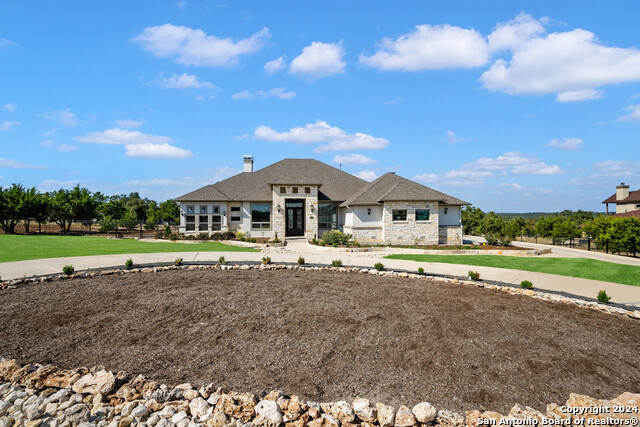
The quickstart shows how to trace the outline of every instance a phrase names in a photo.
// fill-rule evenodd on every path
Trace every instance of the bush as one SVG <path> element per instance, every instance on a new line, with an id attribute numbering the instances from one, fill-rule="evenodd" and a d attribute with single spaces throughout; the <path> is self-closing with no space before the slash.
<path id="1" fill-rule="evenodd" d="M 125 261 L 125 266 L 128 270 L 129 269 L 133 268 L 134 264 L 132 258 L 130 258 Z"/>
<path id="2" fill-rule="evenodd" d="M 236 236 L 233 232 L 227 231 L 221 233 L 222 235 L 222 240 L 230 240 L 235 238 Z"/>
<path id="3" fill-rule="evenodd" d="M 224 256 L 220 256 L 218 262 L 221 265 L 226 265 L 227 263 Z"/>
<path id="4" fill-rule="evenodd" d="M 598 301 L 605 304 L 608 304 L 611 299 L 612 298 L 608 296 L 606 291 L 605 290 L 601 290 L 598 292 L 597 299 Z"/>
<path id="5" fill-rule="evenodd" d="M 155 239 L 164 239 L 164 235 L 163 234 L 158 232 L 154 236 Z"/>
<path id="6" fill-rule="evenodd" d="M 100 232 L 106 232 L 115 230 L 115 220 L 110 216 L 104 216 L 99 222 L 99 226 Z"/>
<path id="7" fill-rule="evenodd" d="M 245 241 L 247 234 L 247 233 L 242 231 L 238 231 L 236 234 L 237 239 L 240 241 Z"/>
<path id="8" fill-rule="evenodd" d="M 135 230 L 139 224 L 139 223 L 136 217 L 133 212 L 129 211 L 127 211 L 122 217 L 119 222 L 119 223 L 129 231 Z"/>
<path id="9" fill-rule="evenodd" d="M 424 268 L 420 267 L 418 270 L 419 275 L 420 274 L 424 274 Z"/>
<path id="10" fill-rule="evenodd" d="M 349 234 L 345 234 L 338 230 L 334 230 L 326 232 L 322 235 L 322 240 L 327 244 L 334 246 L 341 245 L 345 245 L 351 240 L 352 236 Z"/>
<path id="11" fill-rule="evenodd" d="M 174 233 L 170 233 L 172 234 L 169 234 L 168 238 L 172 241 L 174 241 L 178 240 L 178 235 Z M 166 238 L 166 235 L 165 236 Z"/>
<path id="12" fill-rule="evenodd" d="M 255 243 L 258 241 L 254 238 L 250 238 L 246 240 L 251 243 Z"/>
<path id="13" fill-rule="evenodd" d="M 210 237 L 208 233 L 204 232 L 202 232 L 198 234 L 197 239 L 200 240 L 209 240 Z"/>
<path id="14" fill-rule="evenodd" d="M 320 241 L 319 244 L 321 246 L 325 246 L 326 245 L 325 241 Z"/>
<path id="15" fill-rule="evenodd" d="M 384 264 L 380 263 L 382 262 L 377 262 L 374 266 L 375 269 L 379 271 L 381 271 L 385 268 Z"/>
<path id="16" fill-rule="evenodd" d="M 493 246 L 498 246 L 500 243 L 500 241 L 498 237 L 491 235 L 486 235 L 485 237 L 487 241 L 487 244 Z"/>
<path id="17" fill-rule="evenodd" d="M 500 244 L 503 246 L 510 246 L 512 241 L 509 237 L 505 236 L 504 236 L 500 238 Z"/>
<path id="18" fill-rule="evenodd" d="M 337 242 L 333 242 L 332 245 L 334 247 L 338 247 L 338 243 Z"/>
<path id="19" fill-rule="evenodd" d="M 262 264 L 270 264 L 271 262 L 271 258 L 269 257 L 263 257 L 262 260 Z"/>
<path id="20" fill-rule="evenodd" d="M 341 260 L 339 259 L 335 260 L 332 261 L 332 266 L 335 267 L 342 267 L 342 263 L 343 264 Z"/>
<path id="21" fill-rule="evenodd" d="M 520 287 L 523 289 L 533 289 L 533 285 L 531 281 L 525 280 L 520 283 Z"/>
<path id="22" fill-rule="evenodd" d="M 223 235 L 221 232 L 215 232 L 211 234 L 210 239 L 213 240 L 222 240 L 224 236 Z"/>
<path id="23" fill-rule="evenodd" d="M 278 239 L 278 235 L 279 234 L 275 233 L 275 236 L 273 240 L 273 243 L 278 243 L 281 241 Z"/>
<path id="24" fill-rule="evenodd" d="M 73 265 L 65 265 L 62 270 L 65 275 L 70 275 L 74 273 L 74 269 Z"/>
<path id="25" fill-rule="evenodd" d="M 172 231 L 170 225 L 166 225 L 164 229 L 164 234 L 165 238 L 170 238 L 172 234 Z"/>
<path id="26" fill-rule="evenodd" d="M 175 264 L 177 266 L 181 266 L 183 263 L 183 258 L 179 257 L 177 259 L 176 257 Z"/>
<path id="27" fill-rule="evenodd" d="M 468 276 L 470 280 L 476 281 L 480 280 L 480 273 L 476 271 L 469 270 L 468 272 Z"/>
<path id="28" fill-rule="evenodd" d="M 297 263 L 300 265 L 301 265 L 305 264 L 305 260 L 304 258 L 300 256 L 298 259 Z"/>

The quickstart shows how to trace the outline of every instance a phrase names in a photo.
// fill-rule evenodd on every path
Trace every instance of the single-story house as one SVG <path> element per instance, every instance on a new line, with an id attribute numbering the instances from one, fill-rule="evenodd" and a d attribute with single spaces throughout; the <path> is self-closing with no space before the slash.
<path id="1" fill-rule="evenodd" d="M 461 208 L 469 203 L 389 172 L 369 182 L 314 159 L 285 159 L 259 170 L 253 171 L 253 156 L 244 156 L 244 172 L 176 198 L 181 212 L 179 229 L 181 233 L 246 232 L 252 237 L 285 239 L 296 235 L 311 239 L 330 230 L 341 230 L 363 243 L 414 244 L 462 244 Z"/>
<path id="2" fill-rule="evenodd" d="M 620 214 L 640 210 L 640 190 L 634 191 L 629 191 L 629 185 L 622 183 L 616 187 L 616 193 L 611 196 L 601 203 L 606 204 L 606 211 L 609 215 L 609 204 L 614 204 L 616 207 L 615 214 Z"/>

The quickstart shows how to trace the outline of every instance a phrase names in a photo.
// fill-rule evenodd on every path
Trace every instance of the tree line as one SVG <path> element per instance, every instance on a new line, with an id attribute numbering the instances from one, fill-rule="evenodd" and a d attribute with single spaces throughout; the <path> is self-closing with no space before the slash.
<path id="1" fill-rule="evenodd" d="M 43 223 L 52 222 L 58 225 L 63 234 L 69 232 L 73 223 L 80 223 L 90 228 L 96 222 L 102 232 L 118 230 L 118 223 L 129 231 L 144 226 L 147 230 L 153 230 L 160 222 L 175 223 L 179 222 L 179 208 L 176 202 L 168 200 L 159 204 L 147 198 L 141 198 L 137 192 L 126 195 L 115 195 L 109 196 L 83 188 L 78 185 L 71 189 L 62 189 L 50 192 L 39 192 L 36 187 L 27 188 L 20 184 L 13 184 L 8 187 L 0 187 L 0 229 L 9 234 L 15 234 L 17 225 L 23 223 L 26 234 L 30 232 L 32 222 L 37 223 L 39 232 Z"/>
<path id="2" fill-rule="evenodd" d="M 484 236 L 489 244 L 509 244 L 519 235 L 532 236 L 537 236 L 552 240 L 554 244 L 581 237 L 592 238 L 597 248 L 611 252 L 622 252 L 633 253 L 640 252 L 640 218 L 622 218 L 578 210 L 574 211 L 567 210 L 534 219 L 519 217 L 504 218 L 494 212 L 485 213 L 477 207 L 467 206 L 462 212 L 462 222 L 464 234 Z"/>

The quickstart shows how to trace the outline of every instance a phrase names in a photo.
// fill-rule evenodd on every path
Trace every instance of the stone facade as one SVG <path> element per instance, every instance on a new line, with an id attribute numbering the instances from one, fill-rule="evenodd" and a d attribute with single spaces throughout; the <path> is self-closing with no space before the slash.
<path id="1" fill-rule="evenodd" d="M 282 239 L 286 237 L 286 201 L 289 199 L 297 199 L 304 200 L 305 219 L 304 224 L 305 228 L 304 233 L 306 238 L 309 240 L 318 235 L 318 222 L 317 218 L 318 210 L 318 186 L 308 186 L 310 185 L 298 186 L 272 185 L 272 229 L 275 235 L 277 233 L 278 238 Z M 293 187 L 298 189 L 298 193 L 293 193 Z M 310 188 L 310 193 L 305 193 L 306 187 Z M 280 192 L 283 186 L 286 191 L 284 193 Z"/>
<path id="2" fill-rule="evenodd" d="M 463 244 L 463 239 L 462 226 L 458 225 L 454 226 L 439 226 L 439 244 L 446 245 L 459 245 Z"/>
<path id="3" fill-rule="evenodd" d="M 412 244 L 435 245 L 439 243 L 439 215 L 438 202 L 385 202 L 383 212 L 383 241 L 387 244 Z M 430 213 L 428 221 L 416 221 L 415 212 L 420 209 L 428 209 Z M 407 218 L 403 221 L 393 221 L 393 210 L 407 210 Z"/>
<path id="4" fill-rule="evenodd" d="M 346 226 L 346 224 L 343 228 L 344 232 L 353 236 L 353 239 L 361 243 L 377 243 L 382 242 L 383 238 L 383 232 L 382 227 L 375 227 L 353 226 Z"/>

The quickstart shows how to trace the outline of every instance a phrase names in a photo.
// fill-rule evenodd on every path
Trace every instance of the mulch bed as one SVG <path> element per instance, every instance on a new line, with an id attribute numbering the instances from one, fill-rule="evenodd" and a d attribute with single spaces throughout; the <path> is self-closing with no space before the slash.
<path id="1" fill-rule="evenodd" d="M 543 410 L 548 402 L 565 402 L 571 392 L 610 399 L 625 391 L 640 391 L 640 322 L 625 317 L 459 284 L 338 272 L 177 270 L 164 272 L 105 276 L 30 284 L 0 292 L 0 355 L 16 357 L 20 362 L 52 363 L 64 368 L 99 365 L 144 375 L 171 384 L 187 382 L 197 385 L 212 382 L 228 390 L 261 394 L 276 388 L 314 401 L 350 400 L 358 395 L 394 405 L 428 401 L 437 407 L 460 411 L 475 409 L 507 412 L 516 402 Z"/>

